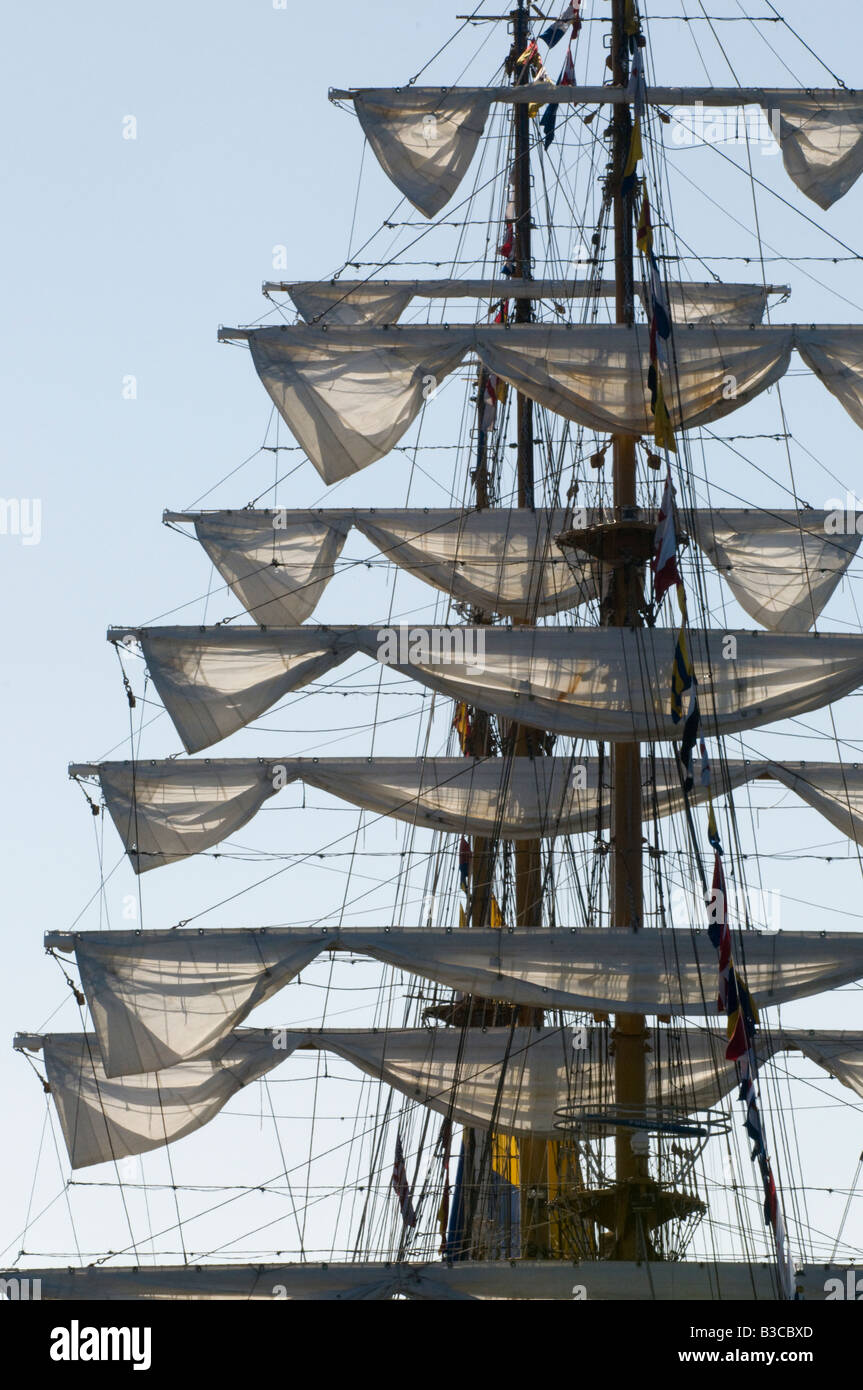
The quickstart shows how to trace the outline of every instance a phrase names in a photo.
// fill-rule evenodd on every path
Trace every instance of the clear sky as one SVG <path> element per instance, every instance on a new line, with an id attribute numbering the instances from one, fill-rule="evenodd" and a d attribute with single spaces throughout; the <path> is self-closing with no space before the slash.
<path id="1" fill-rule="evenodd" d="M 109 623 L 213 621 L 235 611 L 198 548 L 159 524 L 163 507 L 243 506 L 298 462 L 296 455 L 261 453 L 271 409 L 244 350 L 216 343 L 218 324 L 250 324 L 270 309 L 258 291 L 283 246 L 291 278 L 328 278 L 348 257 L 380 260 L 418 236 L 408 227 L 358 251 L 388 215 L 418 221 L 375 165 L 353 117 L 327 102 L 328 86 L 400 85 L 417 73 L 457 26 L 446 8 L 384 0 L 276 7 L 268 0 L 70 6 L 48 1 L 7 18 L 1 89 L 7 194 L 3 231 L 2 497 L 39 506 L 39 539 L 1 534 L 2 603 L 4 971 L 0 973 L 1 1032 L 79 1029 L 79 1016 L 56 964 L 42 954 L 44 931 L 135 924 L 139 890 L 111 825 L 94 821 L 65 764 L 129 752 L 129 718 L 116 657 L 103 638 Z M 714 153 L 670 146 L 676 228 L 722 279 L 760 279 L 754 212 L 767 257 L 842 257 L 840 263 L 766 261 L 767 280 L 794 285 L 775 321 L 860 322 L 863 287 L 859 260 L 863 182 L 826 215 L 793 188 L 777 155 L 753 155 L 759 190 Z M 45 1122 L 45 1098 L 25 1059 L 0 1047 L 5 1162 L 0 1207 L 0 1245 L 16 1255 L 27 1215 L 49 1208 L 23 1243 L 35 1258 L 124 1248 L 132 1238 L 115 1190 L 61 1191 L 68 1169 Z M 815 507 L 862 486 L 859 431 L 798 361 L 780 396 L 798 445 L 758 440 L 700 458 L 721 500 L 788 506 L 789 458 L 799 494 Z M 784 927 L 852 930 L 859 925 L 861 868 L 834 830 L 774 788 L 756 787 L 742 800 L 764 890 L 781 898 Z M 354 831 L 358 816 L 318 792 L 307 797 L 320 816 L 302 815 L 299 791 L 237 837 L 246 858 L 207 859 L 150 873 L 140 885 L 144 926 L 163 928 L 243 889 L 280 865 L 253 861 L 261 851 L 311 849 Z M 368 696 L 299 698 L 214 753 L 413 753 L 415 719 L 350 736 L 347 725 L 370 720 Z M 173 1161 L 184 1182 L 254 1184 L 281 1171 L 280 1149 L 293 1141 L 290 1120 L 276 1139 L 256 1086 L 207 1130 L 178 1144 Z M 837 1109 L 838 1086 L 803 1066 L 810 1085 L 793 1090 L 801 1115 L 800 1163 L 813 1187 L 808 1216 L 830 1246 L 846 1199 L 814 1189 L 848 1188 L 860 1148 L 859 1112 Z M 308 463 L 278 488 L 281 505 L 447 505 L 465 494 L 453 462 L 396 454 L 328 494 Z M 341 911 L 346 865 L 330 860 L 283 876 L 206 917 L 211 926 L 307 921 Z M 720 34 L 741 84 L 833 86 L 830 76 L 781 25 L 769 26 L 770 49 L 745 24 L 726 24 Z M 424 590 L 376 569 L 335 580 L 318 612 L 322 621 L 363 622 L 417 610 L 445 615 Z M 863 23 L 855 0 L 788 0 L 781 12 L 849 86 L 857 85 Z M 661 81 L 723 85 L 735 80 L 704 24 L 655 26 L 652 54 Z M 255 1236 L 256 1210 L 231 1211 L 191 1226 L 184 1248 L 209 1251 L 237 1235 L 227 1254 L 296 1246 L 289 1222 Z M 424 77 L 433 83 L 489 82 L 507 46 L 486 27 L 465 29 Z M 796 758 L 836 756 L 826 712 L 786 732 L 748 736 L 746 749 Z M 290 999 L 285 991 L 258 1020 L 297 1023 L 319 1019 L 328 970 L 313 970 Z M 371 893 L 344 920 L 409 919 L 422 888 L 402 906 L 394 888 L 353 877 L 350 894 Z M 859 1027 L 859 989 L 787 1011 L 789 1019 L 829 1027 Z M 358 1083 L 344 1080 L 312 1138 L 317 1151 L 342 1141 Z M 777 433 L 783 426 L 777 391 L 720 425 L 720 432 Z M 858 631 L 859 563 L 821 622 L 825 630 Z M 135 1242 L 172 1221 L 173 1198 L 158 1193 L 149 1212 L 135 1193 L 128 1204 Z M 444 230 L 405 258 L 460 259 L 463 231 Z M 378 973 L 360 965 L 338 987 L 364 982 L 369 1001 L 344 1023 L 366 1023 L 378 1005 Z M 164 716 L 142 735 L 141 754 L 156 757 L 180 750 Z M 604 80 L 596 26 L 589 26 L 577 76 Z M 454 439 L 462 397 L 443 403 L 428 438 Z M 301 1113 L 312 1088 L 289 1083 L 272 1087 L 285 1114 Z M 394 690 L 379 701 L 386 717 L 418 712 L 419 699 Z M 361 840 L 363 850 L 392 853 L 403 840 L 390 826 Z M 857 696 L 835 712 L 839 733 L 859 741 Z M 339 1157 L 317 1165 L 312 1182 L 339 1181 Z M 863 1226 L 858 1200 L 844 1238 L 859 1249 Z M 164 1154 L 141 1169 L 153 1183 L 168 1179 Z M 211 1198 L 183 1192 L 184 1218 Z M 733 0 L 712 0 L 711 14 L 739 15 Z M 330 994 L 333 1014 L 351 1009 L 348 994 Z M 264 1197 L 267 1220 L 284 1221 L 283 1207 Z M 726 621 L 747 625 L 726 595 Z M 354 536 L 345 555 L 374 554 Z M 149 1247 L 178 1253 L 175 1235 Z M 761 0 L 744 0 L 746 12 L 768 13 Z M 680 14 L 678 0 L 646 8 Z M 604 0 L 590 0 L 585 13 L 605 14 Z M 684 276 L 706 274 L 692 261 Z"/>

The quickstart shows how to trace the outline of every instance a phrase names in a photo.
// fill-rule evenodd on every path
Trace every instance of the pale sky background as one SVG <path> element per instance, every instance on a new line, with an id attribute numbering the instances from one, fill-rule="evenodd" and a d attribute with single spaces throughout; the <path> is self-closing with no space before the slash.
<path id="1" fill-rule="evenodd" d="M 146 1240 L 176 1218 L 173 1194 L 129 1195 L 129 1224 L 114 1188 L 62 1189 L 69 1169 L 45 1123 L 45 1097 L 27 1062 L 9 1048 L 14 1030 L 78 1030 L 81 1021 L 58 968 L 41 950 L 45 930 L 129 926 L 139 887 L 123 862 L 101 895 L 94 823 L 66 763 L 128 756 L 129 719 L 115 653 L 103 639 L 109 623 L 143 623 L 190 603 L 166 621 L 212 621 L 236 610 L 199 549 L 159 524 L 163 507 L 242 506 L 272 483 L 274 454 L 261 454 L 215 490 L 263 441 L 271 409 L 244 350 L 217 344 L 218 324 L 250 324 L 268 311 L 259 283 L 274 276 L 273 247 L 287 247 L 288 278 L 328 278 L 390 216 L 419 223 L 367 153 L 356 198 L 363 139 L 354 117 L 327 102 L 327 86 L 400 85 L 413 76 L 457 27 L 446 7 L 377 0 L 275 9 L 269 1 L 70 7 L 49 1 L 8 18 L 0 94 L 5 141 L 3 440 L 2 496 L 41 500 L 41 543 L 0 535 L 4 650 L 3 953 L 0 1067 L 5 1161 L 0 1203 L 0 1261 L 13 1260 L 23 1244 L 29 1264 L 128 1247 L 181 1254 L 175 1235 Z M 861 866 L 830 825 L 769 784 L 739 797 L 751 848 L 770 855 L 753 866 L 787 930 L 859 928 Z M 285 1118 L 277 1141 L 258 1086 L 250 1087 L 207 1129 L 176 1144 L 170 1157 L 177 1183 L 256 1186 L 281 1171 L 280 1145 L 292 1164 L 349 1139 L 359 1083 L 331 1080 L 314 1134 L 289 1116 L 306 1114 L 313 1088 L 286 1068 L 272 1091 Z M 804 1083 L 778 1083 L 770 1105 L 795 1104 L 809 1218 L 828 1254 L 840 1219 L 849 1187 L 861 1148 L 860 1110 L 851 1093 L 796 1059 Z M 724 279 L 759 279 L 759 266 L 709 258 L 756 254 L 750 181 L 712 151 L 674 149 L 666 127 L 677 230 Z M 781 394 L 798 445 L 791 454 L 799 494 L 815 507 L 862 485 L 860 435 L 840 407 L 797 363 Z M 773 255 L 845 257 L 850 253 L 812 223 L 863 253 L 863 180 L 826 215 L 794 189 L 777 156 L 754 152 L 753 171 L 768 187 L 755 195 L 763 242 Z M 328 494 L 308 462 L 277 493 L 281 505 L 446 506 L 465 494 L 451 454 L 427 455 L 413 471 L 399 452 Z M 212 753 L 371 753 L 368 732 L 345 736 L 346 725 L 370 721 L 371 697 L 302 696 Z M 298 1248 L 283 1198 L 245 1197 L 211 1218 L 189 1220 L 217 1194 L 180 1193 L 186 1251 L 223 1250 L 225 1260 Z M 261 879 L 281 865 L 211 857 L 147 874 L 141 882 L 144 926 L 167 927 Z M 345 860 L 305 865 L 207 915 L 210 926 L 308 922 L 341 909 Z M 863 287 L 860 262 L 765 265 L 768 280 L 794 286 L 775 322 L 860 322 Z M 305 814 L 296 787 L 237 837 L 242 850 L 311 850 L 354 831 L 359 816 L 319 793 L 307 793 Z M 758 441 L 706 455 L 714 502 L 788 505 L 789 469 L 783 443 Z M 325 984 L 365 986 L 366 999 L 331 993 L 328 1018 L 362 1026 L 378 1002 L 379 969 L 319 966 L 252 1018 L 251 1023 L 320 1021 Z M 430 592 L 374 568 L 335 578 L 317 613 L 322 622 L 364 622 L 409 612 L 446 614 Z M 741 84 L 831 86 L 832 79 L 779 24 L 768 26 L 777 57 L 743 23 L 719 26 Z M 792 1 L 781 12 L 850 86 L 857 85 L 863 23 L 855 0 Z M 723 85 L 732 80 L 706 25 L 655 25 L 651 54 L 661 81 Z M 431 83 L 489 82 L 509 43 L 483 26 L 464 31 L 425 76 Z M 788 731 L 748 735 L 746 749 L 795 758 L 835 757 L 828 711 Z M 409 923 L 421 897 L 422 876 L 403 906 L 391 888 L 354 877 L 350 895 L 372 890 L 345 921 Z M 857 989 L 786 1009 L 786 1021 L 824 1027 L 860 1027 Z M 719 434 L 779 432 L 782 425 L 777 391 L 719 424 Z M 856 631 L 860 560 L 820 623 L 824 630 Z M 415 719 L 380 727 L 373 751 L 411 754 L 417 745 Z M 454 440 L 463 388 L 455 383 L 422 437 Z M 604 80 L 596 26 L 590 26 L 577 58 L 578 79 Z M 165 716 L 143 734 L 142 755 L 165 756 L 180 746 Z M 449 262 L 462 234 L 445 229 L 407 254 Z M 359 838 L 365 851 L 398 851 L 405 834 L 388 825 Z M 310 1209 L 306 1249 L 336 1253 L 326 1221 Z M 379 239 L 360 259 L 381 259 L 419 234 L 419 226 Z M 859 696 L 835 710 L 837 731 L 859 740 Z M 133 1166 L 132 1181 L 167 1182 L 164 1153 Z M 315 1165 L 312 1183 L 339 1183 L 346 1167 L 341 1152 Z M 417 691 L 381 697 L 382 717 L 419 710 Z M 856 1199 L 844 1231 L 845 1251 L 863 1246 L 863 1205 Z M 120 841 L 106 820 L 103 847 L 106 876 L 120 858 Z M 367 859 L 357 872 L 382 877 L 396 861 Z M 710 14 L 740 14 L 732 0 L 711 0 Z M 79 1173 L 80 1182 L 114 1182 L 109 1170 Z M 726 593 L 726 622 L 749 627 Z M 374 553 L 352 535 L 345 557 Z M 123 139 L 125 117 L 136 118 L 137 139 Z M 588 0 L 586 14 L 607 14 L 605 0 Z M 128 375 L 138 383 L 135 401 L 121 394 Z M 768 13 L 762 0 L 743 0 L 747 12 Z M 281 471 L 296 467 L 297 455 L 279 454 Z M 678 0 L 645 8 L 679 14 Z M 692 45 L 697 30 L 707 74 Z M 47 1208 L 22 1242 L 23 1226 Z M 443 752 L 446 719 L 435 728 Z"/>

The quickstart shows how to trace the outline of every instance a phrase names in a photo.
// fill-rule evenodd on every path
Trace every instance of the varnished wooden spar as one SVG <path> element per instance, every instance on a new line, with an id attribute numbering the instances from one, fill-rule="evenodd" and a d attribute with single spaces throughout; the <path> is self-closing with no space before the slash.
<path id="1" fill-rule="evenodd" d="M 549 1190 L 549 1143 L 543 1139 L 525 1138 L 519 1143 L 522 1258 L 549 1257 L 551 1236 L 548 1208 Z M 530 147 L 530 117 L 528 105 L 521 102 L 513 109 L 514 139 L 513 193 L 514 197 L 514 255 L 516 274 L 523 282 L 533 279 L 531 235 L 532 223 Z M 516 925 L 524 930 L 542 925 L 541 841 L 535 840 L 514 843 Z M 535 504 L 533 400 L 520 392 L 516 394 L 517 449 L 517 506 L 533 510 Z M 528 46 L 529 18 L 525 0 L 519 0 L 518 8 L 512 12 L 513 42 L 510 62 L 516 84 L 523 69 L 517 68 L 517 60 Z M 520 758 L 542 753 L 543 734 L 520 725 L 513 730 L 513 753 Z M 515 301 L 515 323 L 529 323 L 533 316 L 533 300 L 521 297 Z M 540 1026 L 545 1018 L 541 1010 L 521 1008 L 517 1017 L 520 1024 Z"/>
<path id="2" fill-rule="evenodd" d="M 521 1136 L 518 1143 L 521 1257 L 547 1258 L 550 1253 L 550 1228 L 548 1212 L 548 1140 Z M 530 119 L 527 105 L 521 104 L 514 109 L 513 197 L 514 209 L 514 262 L 521 287 L 532 279 L 530 168 Z M 516 926 L 524 928 L 541 925 L 541 841 L 514 842 Z M 489 925 L 496 844 L 485 837 L 475 837 L 472 846 L 473 860 L 469 903 L 470 923 L 474 928 Z M 533 428 L 533 402 L 528 396 L 516 392 L 517 448 L 517 506 L 534 507 Z M 483 510 L 491 504 L 488 469 L 487 438 L 482 425 L 488 370 L 480 363 L 477 379 L 477 457 L 473 477 L 477 506 Z M 518 0 L 518 8 L 510 13 L 513 37 L 510 66 L 518 82 L 517 58 L 527 46 L 528 14 L 524 0 Z M 501 1006 L 493 1001 L 473 999 L 469 1022 L 478 1025 L 504 1021 Z M 541 734 L 517 725 L 512 730 L 510 753 L 530 757 Z M 488 755 L 490 726 L 488 714 L 476 712 L 474 753 Z M 506 1009 L 507 1018 L 524 1025 L 542 1025 L 542 1009 Z M 516 299 L 515 322 L 530 323 L 534 305 L 523 289 Z M 466 1154 L 474 1171 L 478 1138 L 474 1131 L 466 1131 Z M 478 1193 L 466 1204 L 469 1226 L 473 1221 Z M 502 296 L 511 297 L 505 281 Z M 475 621 L 485 620 L 485 615 L 474 614 Z"/>
<path id="3" fill-rule="evenodd" d="M 611 926 L 620 930 L 639 929 L 643 923 L 642 805 L 640 745 L 615 743 L 612 753 Z M 614 107 L 613 130 L 614 229 L 616 298 L 616 323 L 632 326 L 635 316 L 632 195 L 622 192 L 623 173 L 629 148 L 632 120 L 629 104 L 619 104 Z M 615 1143 L 616 1200 L 613 1256 L 621 1260 L 644 1259 L 648 1253 L 632 1211 L 632 1197 L 648 1174 L 648 1154 L 633 1149 L 633 1133 L 624 1129 L 618 1133 Z M 643 1108 L 647 1097 L 645 1017 L 639 1014 L 616 1014 L 614 1027 L 615 1104 Z M 613 437 L 613 500 L 615 521 L 623 521 L 627 509 L 637 507 L 635 440 L 627 436 Z M 632 563 L 614 567 L 612 626 L 638 625 L 643 569 Z M 625 26 L 625 0 L 612 0 L 612 66 L 614 87 L 626 89 L 629 77 L 628 47 Z"/>
<path id="4" fill-rule="evenodd" d="M 364 280 L 334 280 L 320 283 L 320 288 L 330 287 L 348 299 L 355 291 L 382 288 L 409 290 L 414 298 L 477 299 L 555 299 L 616 298 L 616 282 L 609 280 L 596 281 L 572 278 L 535 281 L 523 280 L 519 277 L 491 279 L 455 280 L 427 279 L 403 280 L 387 277 L 384 281 L 369 277 Z M 311 283 L 294 281 L 264 281 L 262 285 L 262 294 L 288 293 Z M 765 296 L 789 296 L 792 288 L 787 285 L 758 285 L 751 286 Z M 699 282 L 693 282 L 683 288 L 697 288 Z M 713 282 L 703 284 L 706 291 L 712 288 Z M 679 258 L 658 256 L 658 260 Z"/>
<path id="5" fill-rule="evenodd" d="M 750 87 L 647 86 L 645 95 L 646 105 L 665 107 L 740 107 L 776 101 L 789 89 Z M 563 86 L 542 84 L 542 101 L 574 105 L 632 105 L 633 98 L 626 86 Z M 529 105 L 536 103 L 537 89 L 532 85 L 526 86 L 494 87 L 491 98 L 498 104 Z M 861 89 L 798 89 L 829 104 L 830 98 L 855 98 Z M 373 92 L 377 89 L 331 89 L 328 94 L 330 101 L 352 100 L 361 92 Z M 466 96 L 488 95 L 489 88 L 455 86 L 444 90 Z"/>
<path id="6" fill-rule="evenodd" d="M 654 525 L 641 518 L 636 483 L 636 439 L 620 434 L 613 437 L 613 521 L 567 533 L 557 540 L 564 547 L 576 545 L 605 564 L 612 575 L 610 601 L 602 605 L 605 626 L 630 629 L 643 626 L 644 568 L 652 552 Z M 617 1261 L 657 1259 L 650 1232 L 671 1219 L 705 1209 L 698 1198 L 661 1189 L 650 1175 L 646 1129 L 617 1127 L 615 1141 L 615 1184 L 609 1189 L 584 1194 L 583 1209 L 608 1230 L 600 1254 Z M 610 926 L 614 930 L 637 931 L 643 928 L 642 772 L 640 744 L 616 742 L 612 746 L 612 783 L 610 877 Z M 612 167 L 617 325 L 632 326 L 635 318 L 633 194 L 622 193 L 623 174 L 630 145 L 632 117 L 627 101 L 614 107 Z M 616 1013 L 613 1028 L 615 1101 L 618 1116 L 647 1120 L 647 1065 L 648 1031 L 644 1014 Z M 629 56 L 625 24 L 626 0 L 612 0 L 612 62 L 614 90 L 625 88 L 629 79 Z"/>

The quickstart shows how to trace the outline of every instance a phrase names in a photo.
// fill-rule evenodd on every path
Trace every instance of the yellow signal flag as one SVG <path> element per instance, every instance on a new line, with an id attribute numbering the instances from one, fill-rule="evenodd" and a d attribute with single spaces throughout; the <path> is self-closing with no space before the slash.
<path id="1" fill-rule="evenodd" d="M 469 710 L 466 704 L 461 701 L 456 704 L 455 714 L 452 723 L 452 727 L 457 733 L 462 754 L 466 754 L 471 734 L 471 726 Z"/>
<path id="2" fill-rule="evenodd" d="M 641 136 L 641 124 L 640 119 L 636 119 L 632 129 L 627 160 L 623 174 L 624 180 L 631 177 L 634 173 L 637 165 L 643 156 Z"/>
<path id="3" fill-rule="evenodd" d="M 637 244 L 638 250 L 646 254 L 652 251 L 653 243 L 653 234 L 650 213 L 650 208 L 648 196 L 646 191 L 643 195 L 637 229 Z"/>
<path id="4" fill-rule="evenodd" d="M 676 440 L 665 401 L 661 377 L 657 371 L 657 378 L 656 401 L 654 409 L 654 438 L 657 445 L 670 451 L 676 453 Z"/>

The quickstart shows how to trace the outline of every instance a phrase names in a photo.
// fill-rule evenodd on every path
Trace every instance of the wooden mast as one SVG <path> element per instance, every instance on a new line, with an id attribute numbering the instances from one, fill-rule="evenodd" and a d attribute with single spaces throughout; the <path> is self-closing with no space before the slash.
<path id="1" fill-rule="evenodd" d="M 521 1242 L 522 1257 L 546 1256 L 549 1252 L 550 1230 L 548 1215 L 548 1142 L 522 1138 L 518 1145 Z M 516 104 L 513 110 L 514 134 L 512 185 L 514 246 L 511 254 L 519 280 L 532 279 L 531 230 L 530 118 L 527 104 Z M 514 841 L 516 922 L 520 928 L 540 925 L 541 843 Z M 495 853 L 495 840 L 481 836 L 473 838 L 471 882 L 467 916 L 473 928 L 489 926 Z M 533 402 L 521 393 L 516 393 L 517 449 L 517 506 L 534 506 L 533 447 Z M 447 1016 L 470 1027 L 513 1021 L 521 1025 L 542 1025 L 543 1011 L 530 1008 L 512 1009 L 473 997 L 466 1010 L 457 1006 Z M 477 442 L 476 465 L 472 476 L 478 508 L 491 506 L 487 460 L 487 438 L 483 423 L 488 372 L 482 365 L 477 374 Z M 513 41 L 508 68 L 517 84 L 530 69 L 519 69 L 516 62 L 528 43 L 528 11 L 524 0 L 517 0 L 517 8 L 510 13 Z M 473 1228 L 480 1192 L 476 1183 L 477 1139 L 474 1130 L 465 1132 L 466 1168 L 473 1176 L 467 1202 L 466 1249 L 473 1247 Z M 477 709 L 473 729 L 473 755 L 487 757 L 490 751 L 489 717 Z M 536 733 L 514 725 L 507 750 L 516 756 L 530 756 L 536 741 Z M 533 306 L 529 298 L 516 299 L 515 322 L 530 322 Z M 488 1153 L 491 1165 L 501 1153 L 493 1137 Z M 488 622 L 488 616 L 474 608 L 472 615 L 474 622 Z M 500 1136 L 509 1151 L 510 1139 Z"/>
<path id="2" fill-rule="evenodd" d="M 660 1258 L 651 1233 L 666 1222 L 705 1211 L 700 1198 L 665 1188 L 650 1176 L 647 1130 L 636 1122 L 646 1120 L 648 1031 L 644 1014 L 617 1012 L 613 1028 L 615 1181 L 610 1187 L 581 1193 L 576 1207 L 608 1232 L 601 1239 L 600 1254 L 606 1258 L 631 1261 Z M 557 543 L 590 554 L 604 566 L 610 577 L 610 596 L 602 605 L 603 622 L 607 626 L 637 630 L 644 622 L 644 568 L 653 551 L 656 524 L 641 517 L 636 490 L 636 438 L 622 434 L 613 436 L 613 520 L 566 532 Z M 610 929 L 636 932 L 644 927 L 641 755 L 640 743 L 613 743 L 611 756 Z M 613 137 L 610 183 L 614 227 L 616 322 L 627 327 L 634 323 L 634 194 L 622 191 L 632 132 L 632 116 L 627 102 L 615 106 L 611 132 Z M 626 88 L 630 77 L 628 15 L 635 19 L 629 0 L 612 0 L 611 63 L 615 87 Z"/>
<path id="3" fill-rule="evenodd" d="M 549 1255 L 550 1231 L 548 1212 L 548 1142 L 528 1137 L 519 1141 L 522 1254 L 526 1259 Z M 516 274 L 524 281 L 532 279 L 531 233 L 532 227 L 530 150 L 530 116 L 527 104 L 516 103 L 513 114 L 514 130 L 513 192 L 514 214 L 514 258 Z M 521 930 L 541 926 L 541 844 L 539 840 L 514 842 L 516 926 Z M 534 509 L 534 440 L 533 401 L 522 393 L 516 393 L 517 452 L 517 507 Z M 520 71 L 515 64 L 528 46 L 529 18 L 526 0 L 520 0 L 512 13 L 513 41 L 511 65 L 516 83 L 531 71 L 527 64 Z M 515 757 L 530 757 L 542 751 L 537 745 L 542 735 L 523 726 L 515 726 L 512 746 Z M 520 297 L 515 304 L 514 321 L 524 323 L 532 321 L 532 300 Z M 518 1019 L 521 1025 L 538 1026 L 543 1022 L 542 1010 L 520 1009 Z"/>
<path id="4" fill-rule="evenodd" d="M 590 550 L 613 564 L 613 586 L 604 621 L 611 626 L 641 626 L 646 529 L 637 510 L 635 439 L 627 435 L 613 436 L 613 539 L 602 526 Z M 610 900 L 612 928 L 637 931 L 643 924 L 641 745 L 615 743 L 612 750 L 612 786 Z M 637 1222 L 635 1208 L 651 1189 L 647 1155 L 632 1149 L 633 1131 L 621 1129 L 615 1139 L 615 1184 L 610 1190 L 594 1194 L 594 1217 L 612 1231 L 604 1253 L 618 1259 L 644 1259 L 651 1254 L 646 1231 Z M 616 322 L 631 326 L 635 316 L 632 194 L 623 196 L 621 185 L 629 148 L 632 121 L 628 103 L 614 107 L 612 163 L 615 262 Z M 529 1138 L 519 1142 L 523 1258 L 548 1257 L 552 1240 L 549 1218 L 549 1143 Z M 530 116 L 527 103 L 514 103 L 513 220 L 515 273 L 522 282 L 532 279 L 531 230 Z M 646 1023 L 644 1015 L 618 1013 L 614 1020 L 613 1043 L 616 1104 L 638 1113 L 646 1104 Z M 516 923 L 521 930 L 541 926 L 541 841 L 535 840 L 514 843 Z M 534 425 L 532 400 L 516 392 L 517 460 L 517 506 L 534 508 Z M 473 882 L 471 920 L 487 922 L 492 867 L 487 842 L 475 841 Z M 612 67 L 615 85 L 626 86 L 629 75 L 626 0 L 612 0 Z M 509 67 L 516 83 L 523 79 L 515 63 L 528 45 L 529 15 L 526 0 L 519 0 L 511 14 L 513 45 Z M 542 732 L 515 725 L 510 746 L 517 757 L 542 755 Z M 489 505 L 484 439 L 480 435 L 475 480 L 478 506 Z M 542 1010 L 521 1008 L 516 1020 L 524 1026 L 541 1026 Z M 532 321 L 532 300 L 517 299 L 514 314 L 515 322 Z M 478 380 L 478 418 L 482 418 L 485 375 L 481 369 Z M 580 546 L 589 539 L 581 532 Z"/>
<path id="5" fill-rule="evenodd" d="M 513 174 L 514 228 L 514 258 L 517 275 L 524 281 L 532 280 L 531 231 L 532 227 L 529 107 L 523 103 L 514 106 L 515 133 Z M 516 918 L 518 927 L 540 926 L 541 892 L 541 845 L 537 841 L 515 842 L 516 884 Z M 521 393 L 516 393 L 517 453 L 517 506 L 534 510 L 534 424 L 532 399 Z M 524 0 L 519 0 L 518 9 L 513 12 L 514 43 L 513 54 L 515 59 L 524 52 L 528 41 L 528 13 Z M 516 733 L 514 750 L 517 756 L 531 756 L 537 752 L 538 734 L 519 725 Z M 532 320 L 532 299 L 520 297 L 515 303 L 515 322 L 524 323 Z"/>
<path id="6" fill-rule="evenodd" d="M 639 930 L 643 922 L 642 805 L 640 744 L 614 743 L 612 750 L 612 794 L 610 900 L 612 929 Z M 612 165 L 616 301 L 616 323 L 632 325 L 634 321 L 633 213 L 632 196 L 622 192 L 623 173 L 628 155 L 632 125 L 630 106 L 624 102 L 614 108 Z M 634 1152 L 631 1141 L 636 1131 L 618 1130 L 615 1142 L 616 1218 L 611 1256 L 627 1260 L 645 1258 L 648 1252 L 632 1211 L 632 1199 L 641 1184 L 648 1182 L 648 1155 Z M 613 1036 L 616 1105 L 638 1108 L 647 1102 L 645 1016 L 620 1012 L 615 1016 Z M 613 436 L 613 499 L 615 524 L 637 519 L 635 439 L 630 436 Z M 642 567 L 632 560 L 613 568 L 613 600 L 607 615 L 610 626 L 633 627 L 641 625 L 640 609 L 643 603 Z M 626 0 L 612 0 L 612 32 L 611 55 L 614 84 L 625 87 L 629 77 L 628 37 L 626 31 Z"/>

